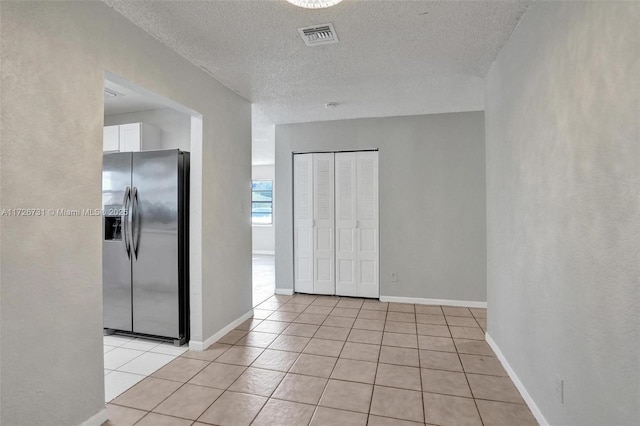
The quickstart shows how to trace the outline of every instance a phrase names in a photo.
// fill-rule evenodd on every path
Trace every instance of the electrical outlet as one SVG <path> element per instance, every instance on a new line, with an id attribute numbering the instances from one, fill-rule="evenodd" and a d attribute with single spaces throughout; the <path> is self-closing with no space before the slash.
<path id="1" fill-rule="evenodd" d="M 556 396 L 560 404 L 564 405 L 564 381 L 560 376 L 556 375 L 555 376 L 555 384 Z"/>
<path id="2" fill-rule="evenodd" d="M 396 282 L 398 281 L 398 277 L 396 272 L 392 272 L 391 275 L 391 280 L 392 282 Z"/>

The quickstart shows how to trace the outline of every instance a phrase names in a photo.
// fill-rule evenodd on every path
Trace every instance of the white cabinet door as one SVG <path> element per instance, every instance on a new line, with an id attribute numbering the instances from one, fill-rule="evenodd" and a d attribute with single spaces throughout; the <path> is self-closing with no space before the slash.
<path id="1" fill-rule="evenodd" d="M 314 294 L 335 294 L 335 277 L 334 266 L 335 258 L 334 235 L 334 153 L 318 153 L 313 155 L 313 195 L 314 217 Z"/>
<path id="2" fill-rule="evenodd" d="M 116 126 L 105 126 L 103 129 L 103 152 L 118 152 L 120 148 L 119 143 L 119 126 L 115 125 Z"/>
<path id="3" fill-rule="evenodd" d="M 357 168 L 357 286 L 357 297 L 379 298 L 379 235 L 378 223 L 379 219 L 378 192 L 378 152 L 356 152 Z"/>
<path id="4" fill-rule="evenodd" d="M 357 278 L 356 227 L 356 152 L 348 153 L 335 153 L 335 188 L 336 258 L 336 294 L 344 296 L 357 296 Z"/>
<path id="5" fill-rule="evenodd" d="M 133 123 L 129 124 L 119 125 L 120 149 L 121 152 L 137 152 L 141 150 L 141 123 Z"/>
<path id="6" fill-rule="evenodd" d="M 294 155 L 293 203 L 294 207 L 294 288 L 296 292 L 313 293 L 313 263 L 314 259 L 313 234 L 313 154 Z"/>

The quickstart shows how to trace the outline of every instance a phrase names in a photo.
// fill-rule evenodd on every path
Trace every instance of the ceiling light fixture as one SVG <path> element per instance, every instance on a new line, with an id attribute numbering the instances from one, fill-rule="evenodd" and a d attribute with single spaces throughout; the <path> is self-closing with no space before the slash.
<path id="1" fill-rule="evenodd" d="M 343 0 L 285 0 L 288 2 L 299 7 L 310 9 L 327 8 L 335 5 L 341 2 Z"/>

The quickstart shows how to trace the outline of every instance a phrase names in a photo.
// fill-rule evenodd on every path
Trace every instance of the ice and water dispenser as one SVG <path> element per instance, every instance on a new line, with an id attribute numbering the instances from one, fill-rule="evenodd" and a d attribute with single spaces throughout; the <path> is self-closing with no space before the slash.
<path id="1" fill-rule="evenodd" d="M 104 221 L 105 227 L 104 233 L 105 237 L 105 241 L 113 241 L 122 240 L 122 216 L 108 215 L 109 211 L 113 212 L 117 212 L 121 210 L 121 206 L 108 206 L 108 208 L 106 209 Z"/>

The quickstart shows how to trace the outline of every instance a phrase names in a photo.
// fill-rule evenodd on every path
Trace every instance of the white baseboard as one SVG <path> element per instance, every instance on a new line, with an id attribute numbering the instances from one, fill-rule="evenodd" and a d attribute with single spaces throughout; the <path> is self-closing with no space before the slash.
<path id="1" fill-rule="evenodd" d="M 88 419 L 83 422 L 82 422 L 80 426 L 99 426 L 108 421 L 109 420 L 108 415 L 108 413 L 106 407 Z"/>
<path id="2" fill-rule="evenodd" d="M 253 308 L 251 310 L 232 322 L 216 333 L 203 341 L 196 341 L 192 339 L 189 342 L 189 350 L 198 352 L 203 351 L 228 333 L 242 323 L 253 316 Z"/>
<path id="3" fill-rule="evenodd" d="M 252 254 L 261 255 L 275 255 L 275 251 L 261 250 L 253 250 Z"/>
<path id="4" fill-rule="evenodd" d="M 488 333 L 485 333 L 485 339 L 494 352 L 509 376 L 513 382 L 536 419 L 541 426 L 549 426 L 549 424 L 535 402 L 522 383 L 508 362 L 495 342 Z"/>
<path id="5" fill-rule="evenodd" d="M 407 297 L 385 296 L 380 296 L 380 301 L 384 302 L 407 303 L 411 304 L 432 305 L 439 305 L 454 306 L 476 308 L 487 308 L 487 302 L 455 300 L 422 298 Z"/>
<path id="6" fill-rule="evenodd" d="M 294 294 L 293 289 L 280 289 L 276 288 L 275 290 L 275 294 L 278 295 L 292 295 Z"/>

